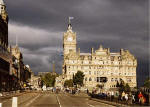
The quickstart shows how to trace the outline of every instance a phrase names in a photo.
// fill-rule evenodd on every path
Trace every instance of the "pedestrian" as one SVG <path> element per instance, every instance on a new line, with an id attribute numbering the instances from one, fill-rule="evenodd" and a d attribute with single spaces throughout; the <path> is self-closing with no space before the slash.
<path id="1" fill-rule="evenodd" d="M 124 101 L 125 97 L 125 92 L 123 91 L 122 93 L 121 100 Z"/>
<path id="2" fill-rule="evenodd" d="M 87 94 L 89 94 L 89 90 L 87 88 Z"/>
<path id="3" fill-rule="evenodd" d="M 111 95 L 111 101 L 113 101 L 114 97 L 114 92 L 112 90 Z"/>
<path id="4" fill-rule="evenodd" d="M 136 95 L 132 94 L 132 101 L 134 104 L 135 100 L 135 96 Z"/>
<path id="5" fill-rule="evenodd" d="M 141 91 L 138 96 L 139 100 L 140 105 L 141 104 L 144 104 L 146 101 L 146 99 L 143 95 Z"/>
<path id="6" fill-rule="evenodd" d="M 128 94 L 126 92 L 125 97 L 126 103 L 128 100 Z"/>

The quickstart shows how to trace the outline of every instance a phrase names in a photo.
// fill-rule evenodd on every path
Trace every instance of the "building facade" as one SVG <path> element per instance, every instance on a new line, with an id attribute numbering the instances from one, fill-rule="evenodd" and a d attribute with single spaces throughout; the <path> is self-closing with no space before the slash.
<path id="1" fill-rule="evenodd" d="M 8 15 L 6 9 L 6 7 L 3 1 L 4 0 L 0 0 L 0 91 L 5 91 L 10 90 L 11 84 L 11 80 L 12 82 L 11 78 L 10 71 L 11 55 L 9 51 L 8 50 Z"/>
<path id="2" fill-rule="evenodd" d="M 72 79 L 74 74 L 78 71 L 82 71 L 84 74 L 84 87 L 91 89 L 94 87 L 96 87 L 97 84 L 102 85 L 103 85 L 104 89 L 112 89 L 116 88 L 116 82 L 122 80 L 130 85 L 130 87 L 136 87 L 137 83 L 136 82 L 136 73 L 137 61 L 135 57 L 127 50 L 125 50 L 121 49 L 120 52 L 114 53 L 110 52 L 110 49 L 108 48 L 106 49 L 104 48 L 100 45 L 99 49 L 95 50 L 92 47 L 90 53 L 81 53 L 79 48 L 77 52 L 76 46 L 77 47 L 76 37 L 76 33 L 74 32 L 73 32 L 71 24 L 69 24 L 68 26 L 67 33 L 66 31 L 63 35 L 63 43 L 64 59 L 62 71 L 64 80 L 71 79 Z"/>
<path id="3" fill-rule="evenodd" d="M 12 47 L 14 48 L 8 46 L 8 15 L 6 9 L 6 5 L 5 5 L 3 0 L 0 0 L 0 91 L 8 91 L 20 89 L 22 86 L 23 88 L 24 83 L 28 82 L 28 81 L 31 76 L 31 72 L 30 68 L 26 67 L 23 62 L 23 56 L 18 46 Z"/>

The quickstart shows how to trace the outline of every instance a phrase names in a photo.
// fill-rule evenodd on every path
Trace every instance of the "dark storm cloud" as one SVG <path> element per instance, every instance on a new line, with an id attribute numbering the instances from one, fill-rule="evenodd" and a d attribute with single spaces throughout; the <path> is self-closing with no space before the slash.
<path id="1" fill-rule="evenodd" d="M 49 71 L 50 68 L 49 65 L 54 59 L 54 57 L 58 56 L 56 62 L 59 69 L 60 67 L 62 58 L 57 55 L 55 56 L 56 53 L 62 53 L 62 34 L 66 31 L 68 20 L 68 16 L 73 16 L 76 18 L 72 22 L 73 29 L 77 34 L 78 47 L 80 47 L 82 52 L 90 52 L 90 48 L 93 47 L 97 49 L 101 43 L 105 48 L 111 48 L 111 51 L 119 52 L 120 48 L 128 49 L 131 53 L 135 55 L 138 60 L 139 64 L 138 69 L 138 74 L 142 72 L 146 75 L 149 73 L 149 47 L 148 24 L 148 0 L 8 0 L 4 2 L 6 2 L 9 15 L 10 19 L 9 28 L 9 40 L 11 44 L 15 44 L 15 38 L 17 35 L 19 39 L 18 41 L 19 45 L 22 49 L 24 54 L 24 59 L 26 63 L 30 64 L 33 71 L 42 71 L 44 68 L 44 71 Z"/>

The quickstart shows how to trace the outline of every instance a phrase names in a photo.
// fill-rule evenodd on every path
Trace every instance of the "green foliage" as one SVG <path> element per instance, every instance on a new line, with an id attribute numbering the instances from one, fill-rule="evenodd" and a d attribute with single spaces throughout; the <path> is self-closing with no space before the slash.
<path id="1" fill-rule="evenodd" d="M 120 80 L 120 85 L 118 81 L 117 80 L 116 87 L 120 88 L 119 89 L 119 92 L 124 92 L 122 91 L 126 92 L 130 92 L 131 90 L 130 85 L 129 87 L 128 83 L 126 83 L 122 80 Z"/>
<path id="2" fill-rule="evenodd" d="M 124 87 L 124 91 L 126 92 L 130 92 L 131 90 L 131 89 L 128 83 L 126 83 L 126 85 Z"/>
<path id="3" fill-rule="evenodd" d="M 150 78 L 147 78 L 144 82 L 144 87 L 149 88 L 150 88 Z"/>
<path id="4" fill-rule="evenodd" d="M 48 87 L 53 87 L 55 83 L 55 78 L 58 76 L 54 75 L 50 74 L 52 73 L 48 73 L 43 76 L 41 77 L 43 78 L 41 78 L 45 86 L 46 85 Z"/>
<path id="5" fill-rule="evenodd" d="M 83 82 L 85 74 L 84 76 L 83 72 L 79 71 L 75 74 L 75 77 L 73 74 L 73 82 L 76 86 L 77 85 L 83 86 Z"/>
<path id="6" fill-rule="evenodd" d="M 66 80 L 64 83 L 64 87 L 73 87 L 73 80 L 71 78 L 70 80 Z"/>
<path id="7" fill-rule="evenodd" d="M 96 86 L 97 88 L 101 88 L 101 89 L 105 86 L 102 84 L 97 84 Z"/>
<path id="8" fill-rule="evenodd" d="M 100 88 L 100 84 L 97 84 L 96 87 L 99 88 Z"/>

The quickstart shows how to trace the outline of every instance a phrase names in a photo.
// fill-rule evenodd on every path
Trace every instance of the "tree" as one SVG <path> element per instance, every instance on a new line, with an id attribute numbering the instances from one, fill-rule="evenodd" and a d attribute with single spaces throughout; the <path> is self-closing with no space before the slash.
<path id="1" fill-rule="evenodd" d="M 83 72 L 79 71 L 74 75 L 76 76 L 73 76 L 73 81 L 75 85 L 78 85 L 83 86 L 83 82 L 85 74 L 84 76 Z"/>
<path id="2" fill-rule="evenodd" d="M 144 82 L 144 87 L 149 88 L 150 88 L 150 78 L 147 78 Z"/>
<path id="3" fill-rule="evenodd" d="M 46 86 L 47 87 L 53 87 L 55 83 L 55 81 L 56 75 L 52 75 L 51 73 L 48 73 L 43 76 L 41 77 L 43 78 L 41 78 L 43 82 Z"/>
<path id="4" fill-rule="evenodd" d="M 73 87 L 73 80 L 71 79 L 69 80 L 65 80 L 64 85 L 64 87 Z"/>
<path id="5" fill-rule="evenodd" d="M 96 86 L 97 88 L 101 88 L 101 90 L 104 86 L 104 84 L 97 84 Z"/>
<path id="6" fill-rule="evenodd" d="M 129 86 L 127 82 L 126 85 L 124 87 L 124 91 L 126 92 L 130 92 L 131 90 L 130 86 Z"/>
<path id="7" fill-rule="evenodd" d="M 130 92 L 131 90 L 130 85 L 129 87 L 128 83 L 125 83 L 121 78 L 120 83 L 117 81 L 116 86 L 117 87 L 119 88 L 119 92 L 124 92 L 122 91 L 126 92 Z"/>

